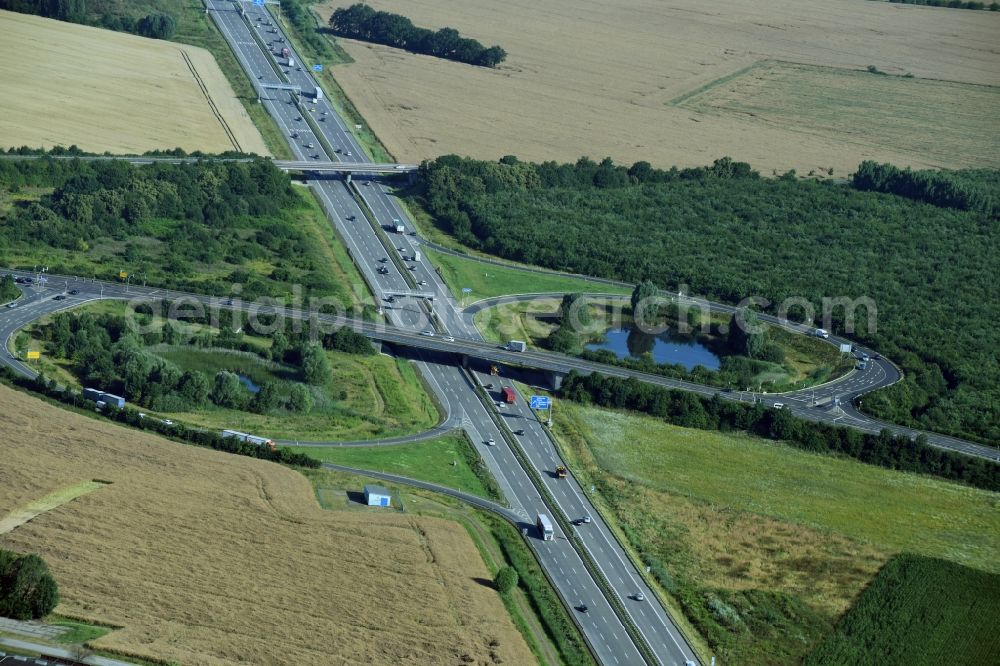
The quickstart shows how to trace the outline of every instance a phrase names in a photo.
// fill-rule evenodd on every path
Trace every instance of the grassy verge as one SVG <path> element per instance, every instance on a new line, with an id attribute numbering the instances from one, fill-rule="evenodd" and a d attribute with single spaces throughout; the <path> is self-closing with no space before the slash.
<path id="1" fill-rule="evenodd" d="M 520 581 L 512 596 L 503 599 L 517 626 L 541 664 L 570 664 L 587 666 L 595 663 L 572 619 L 549 584 L 530 549 L 515 528 L 505 521 L 490 514 L 470 508 L 452 499 L 429 492 L 379 481 L 401 498 L 405 511 L 419 515 L 428 515 L 456 520 L 466 527 L 493 574 L 503 565 L 513 566 L 518 572 Z M 364 477 L 323 470 L 304 470 L 316 490 L 319 503 L 326 509 L 348 509 L 343 489 L 357 489 L 365 484 Z"/>
<path id="2" fill-rule="evenodd" d="M 591 292 L 629 294 L 629 289 L 600 284 L 581 279 L 565 277 L 553 274 L 535 273 L 512 267 L 486 264 L 425 249 L 424 254 L 428 257 L 452 292 L 465 306 L 479 299 L 512 294 L 550 292 Z M 472 293 L 463 294 L 462 288 L 472 288 Z"/>
<path id="3" fill-rule="evenodd" d="M 807 666 L 830 666 L 849 663 L 859 666 L 883 664 L 889 654 L 894 663 L 917 664 L 972 664 L 993 662 L 1000 653 L 1000 637 L 995 630 L 1000 618 L 1000 576 L 964 567 L 950 562 L 906 554 L 895 557 L 880 572 L 872 584 L 860 597 L 857 603 L 838 625 L 835 632 L 804 662 Z"/>
<path id="4" fill-rule="evenodd" d="M 102 637 L 114 629 L 111 627 L 101 626 L 65 617 L 57 616 L 49 618 L 47 624 L 58 626 L 68 627 L 69 631 L 56 638 L 57 642 L 65 644 L 81 644 Z"/>
<path id="5" fill-rule="evenodd" d="M 325 462 L 395 474 L 442 485 L 490 499 L 494 498 L 479 474 L 474 470 L 474 466 L 482 464 L 468 442 L 462 434 L 457 433 L 429 441 L 403 445 L 363 447 L 290 447 L 293 451 L 302 452 Z"/>
<path id="6" fill-rule="evenodd" d="M 318 241 L 316 245 L 317 251 L 324 260 L 322 269 L 330 273 L 335 283 L 350 287 L 350 301 L 357 306 L 373 306 L 374 301 L 363 278 L 355 265 L 351 260 L 343 243 L 336 234 L 330 222 L 314 194 L 310 194 L 303 197 L 308 203 L 309 211 L 307 215 L 303 215 L 303 227 L 306 232 L 312 234 Z"/>
<path id="7" fill-rule="evenodd" d="M 338 45 L 334 39 L 323 31 L 318 17 L 309 7 L 303 10 L 310 19 L 291 22 L 284 13 L 278 20 L 282 28 L 306 64 L 324 64 L 323 72 L 313 74 L 326 93 L 327 97 L 337 113 L 342 117 L 352 133 L 372 159 L 377 162 L 395 162 L 394 158 L 382 144 L 336 80 L 331 66 L 353 62 L 349 55 Z M 304 38 L 302 30 L 312 30 L 319 39 Z M 298 2 L 300 6 L 308 3 Z"/>
<path id="8" fill-rule="evenodd" d="M 1000 495 L 844 460 L 816 455 L 744 435 L 706 432 L 675 427 L 647 417 L 562 402 L 555 412 L 555 430 L 562 452 L 582 483 L 597 488 L 592 498 L 626 545 L 632 557 L 648 567 L 668 605 L 681 609 L 716 654 L 731 664 L 797 664 L 829 631 L 893 553 L 908 549 L 996 571 L 1000 529 Z"/>

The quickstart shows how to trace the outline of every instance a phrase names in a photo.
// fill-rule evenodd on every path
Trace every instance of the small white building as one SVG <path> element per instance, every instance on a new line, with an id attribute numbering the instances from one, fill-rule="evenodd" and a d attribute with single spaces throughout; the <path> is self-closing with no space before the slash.
<path id="1" fill-rule="evenodd" d="M 364 486 L 364 493 L 366 504 L 370 506 L 381 506 L 386 507 L 391 506 L 391 496 L 389 491 L 385 488 L 378 485 L 370 484 Z"/>

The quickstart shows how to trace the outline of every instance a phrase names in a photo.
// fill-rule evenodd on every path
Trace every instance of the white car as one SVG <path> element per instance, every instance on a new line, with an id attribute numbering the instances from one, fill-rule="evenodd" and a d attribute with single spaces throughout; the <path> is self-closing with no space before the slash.
<path id="1" fill-rule="evenodd" d="M 445 341 L 450 342 L 454 342 L 455 340 L 455 338 L 451 336 L 446 336 L 442 338 Z"/>
<path id="2" fill-rule="evenodd" d="M 434 335 L 435 334 L 431 331 L 427 330 L 420 332 L 420 335 L 427 337 L 433 337 Z"/>
<path id="3" fill-rule="evenodd" d="M 493 446 L 495 445 L 495 441 L 493 437 L 491 435 L 491 437 L 485 441 L 488 446 Z"/>
<path id="4" fill-rule="evenodd" d="M 777 402 L 772 406 L 777 410 L 782 410 L 785 406 L 783 403 Z"/>

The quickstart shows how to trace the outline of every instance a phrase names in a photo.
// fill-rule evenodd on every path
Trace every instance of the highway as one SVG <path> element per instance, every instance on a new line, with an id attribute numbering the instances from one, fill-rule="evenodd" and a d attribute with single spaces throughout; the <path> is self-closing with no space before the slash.
<path id="1" fill-rule="evenodd" d="M 443 333 L 469 341 L 479 340 L 478 332 L 463 319 L 453 299 L 427 262 L 413 259 L 419 247 L 409 229 L 397 234 L 396 225 L 407 226 L 408 218 L 383 184 L 366 180 L 313 180 L 309 182 L 376 298 L 383 302 L 389 322 L 412 333 Z M 552 542 L 528 538 L 541 564 L 576 621 L 595 656 L 603 664 L 640 664 L 646 661 L 618 615 L 570 541 L 559 535 Z M 466 373 L 456 366 L 424 360 L 416 364 L 452 416 L 460 413 L 463 425 L 499 483 L 512 510 L 523 516 L 525 530 L 538 513 L 551 513 L 532 484 L 531 478 L 507 446 L 487 446 L 487 440 L 504 441 L 487 409 L 474 390 Z M 247 4 L 245 17 L 228 2 L 206 0 L 206 7 L 252 81 L 259 85 L 292 84 L 305 92 L 317 89 L 307 66 L 268 12 Z M 296 103 L 288 93 L 275 93 L 261 87 L 259 95 L 300 161 L 371 161 L 327 99 L 308 98 L 305 93 Z M 640 628 L 657 663 L 671 665 L 697 661 L 692 650 L 684 641 L 664 640 L 670 633 L 660 623 Z M 390 296 L 420 290 L 434 295 L 434 300 Z M 276 54 L 289 47 L 294 66 Z M 614 568 L 626 559 L 623 551 L 618 561 L 603 564 Z M 632 591 L 616 590 L 617 595 L 625 597 Z M 587 613 L 573 611 L 584 603 Z M 359 201 L 370 211 L 371 219 L 362 210 Z M 668 618 L 669 630 L 679 634 Z M 655 595 L 646 603 L 658 605 Z"/>
<path id="2" fill-rule="evenodd" d="M 363 175 L 344 179 L 313 179 L 307 180 L 374 295 L 383 306 L 389 324 L 353 321 L 329 315 L 316 316 L 322 322 L 349 325 L 375 340 L 426 351 L 415 364 L 447 412 L 441 427 L 464 427 L 501 488 L 511 513 L 601 664 L 639 664 L 647 661 L 625 625 L 635 625 L 640 640 L 663 666 L 699 661 L 686 641 L 571 474 L 562 480 L 550 474 L 561 461 L 553 443 L 522 397 L 513 404 L 497 404 L 495 384 L 491 401 L 482 400 L 477 389 L 499 380 L 460 368 L 439 352 L 565 374 L 571 370 L 632 377 L 658 385 L 734 400 L 764 400 L 782 403 L 797 416 L 875 431 L 885 427 L 913 435 L 913 431 L 870 420 L 851 408 L 849 399 L 899 380 L 899 371 L 885 359 L 876 359 L 864 370 L 814 390 L 770 396 L 747 393 L 722 393 L 713 388 L 546 352 L 513 352 L 484 341 L 427 261 L 413 260 L 423 241 L 408 228 L 397 234 L 395 227 L 409 222 L 389 188 Z M 211 16 L 261 94 L 261 101 L 289 142 L 297 164 L 345 163 L 363 170 L 369 158 L 326 98 L 312 102 L 315 83 L 308 69 L 269 13 L 247 4 L 245 19 L 230 1 L 205 0 Z M 98 298 L 163 297 L 186 296 L 224 309 L 223 299 L 79 279 L 50 277 L 48 283 L 26 287 L 24 298 L 14 307 L 0 310 L 0 335 L 7 343 L 17 329 L 44 314 Z M 571 526 L 585 554 L 555 520 L 553 541 L 539 540 L 533 522 L 540 513 L 577 520 L 589 515 L 592 521 Z M 935 445 L 994 458 L 997 450 L 930 434 Z M 2 362 L 29 376 L 33 370 L 4 351 Z M 262 86 L 288 84 L 300 87 L 304 93 L 296 100 L 286 91 L 275 91 Z M 285 47 L 292 49 L 293 67 L 275 54 Z M 285 310 L 290 317 L 309 318 L 310 312 Z M 434 298 L 391 296 L 423 291 Z M 57 301 L 53 297 L 70 289 L 80 292 Z M 597 564 L 598 573 L 588 570 L 585 557 Z M 826 406 L 833 397 L 841 397 L 841 406 Z M 611 599 L 602 590 L 602 580 L 611 587 Z M 519 449 L 530 467 L 521 466 Z M 574 610 L 585 603 L 589 612 Z"/>

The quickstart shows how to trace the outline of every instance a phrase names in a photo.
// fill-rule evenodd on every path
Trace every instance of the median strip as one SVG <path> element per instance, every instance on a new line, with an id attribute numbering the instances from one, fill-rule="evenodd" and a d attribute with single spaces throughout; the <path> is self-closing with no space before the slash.
<path id="1" fill-rule="evenodd" d="M 466 370 L 475 388 L 477 395 L 505 440 L 510 446 L 521 466 L 529 476 L 556 520 L 581 559 L 588 572 L 601 590 L 621 622 L 646 663 L 652 666 L 661 664 L 656 656 L 627 612 L 620 599 L 598 566 L 548 489 L 538 472 L 528 459 L 519 442 L 511 435 L 503 422 L 490 406 L 493 402 L 471 372 Z"/>

